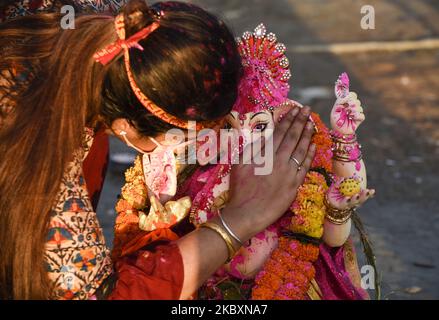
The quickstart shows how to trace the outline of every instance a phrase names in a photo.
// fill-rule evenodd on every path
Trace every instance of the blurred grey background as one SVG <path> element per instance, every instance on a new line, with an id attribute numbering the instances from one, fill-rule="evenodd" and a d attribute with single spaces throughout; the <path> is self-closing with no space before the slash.
<path id="1" fill-rule="evenodd" d="M 439 52 L 437 44 L 439 37 L 439 2 L 435 0 L 332 0 L 207 0 L 193 2 L 221 16 L 231 27 L 237 36 L 248 30 L 252 30 L 261 22 L 287 46 L 293 75 L 291 82 L 291 97 L 312 107 L 327 121 L 333 102 L 333 84 L 340 72 L 347 71 L 351 79 L 351 89 L 357 92 L 364 105 L 367 119 L 359 131 L 368 172 L 369 186 L 377 189 L 377 196 L 359 210 L 374 246 L 382 279 L 383 299 L 439 299 L 439 175 Z M 111 139 L 111 161 L 98 211 L 107 241 L 111 247 L 115 214 L 114 207 L 123 179 L 123 173 L 135 153 L 118 141 Z M 361 7 L 370 4 L 375 10 L 375 30 L 364 30 L 360 27 Z M 360 266 L 365 262 L 359 250 Z"/>

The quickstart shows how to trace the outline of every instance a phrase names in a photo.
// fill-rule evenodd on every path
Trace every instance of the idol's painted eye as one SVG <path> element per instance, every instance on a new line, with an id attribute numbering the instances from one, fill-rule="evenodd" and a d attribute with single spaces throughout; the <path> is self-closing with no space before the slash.
<path id="1" fill-rule="evenodd" d="M 264 122 L 260 122 L 258 123 L 253 127 L 252 131 L 263 132 L 267 127 L 268 125 L 269 124 Z"/>

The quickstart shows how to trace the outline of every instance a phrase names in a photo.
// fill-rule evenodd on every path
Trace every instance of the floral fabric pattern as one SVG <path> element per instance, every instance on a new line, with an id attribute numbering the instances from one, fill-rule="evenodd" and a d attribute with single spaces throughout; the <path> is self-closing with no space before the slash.
<path id="1" fill-rule="evenodd" d="M 109 249 L 106 247 L 104 238 L 88 194 L 82 170 L 82 162 L 91 147 L 93 140 L 91 131 L 86 131 L 83 150 L 77 153 L 74 160 L 70 165 L 62 181 L 57 203 L 53 209 L 47 237 L 45 257 L 49 276 L 54 286 L 53 299 L 90 299 L 105 279 L 113 272 Z"/>
<path id="2" fill-rule="evenodd" d="M 43 12 L 53 12 L 58 11 L 63 4 L 60 0 L 20 0 L 6 7 L 0 14 L 0 23 L 7 20 L 21 16 Z M 128 0 L 74 0 L 73 2 L 76 8 L 82 12 L 88 12 L 92 13 L 101 12 L 107 12 L 115 14 L 119 12 L 120 9 Z"/>

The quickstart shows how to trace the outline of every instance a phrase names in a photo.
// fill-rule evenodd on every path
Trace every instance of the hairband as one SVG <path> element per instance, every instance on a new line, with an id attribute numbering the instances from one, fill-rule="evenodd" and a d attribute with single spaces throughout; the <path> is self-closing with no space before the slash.
<path id="1" fill-rule="evenodd" d="M 155 22 L 136 33 L 127 39 L 126 38 L 124 18 L 122 13 L 115 18 L 115 28 L 118 36 L 118 40 L 95 53 L 94 58 L 95 60 L 105 66 L 109 63 L 123 51 L 124 57 L 124 61 L 129 81 L 131 88 L 139 101 L 147 110 L 160 119 L 165 122 L 180 128 L 188 129 L 188 122 L 170 114 L 155 104 L 145 96 L 136 83 L 130 67 L 129 48 L 136 48 L 142 51 L 145 49 L 137 42 L 146 38 L 159 27 L 159 23 Z M 204 128 L 214 126 L 216 123 L 212 121 L 205 121 L 201 122 L 197 122 L 196 129 L 200 130 Z"/>

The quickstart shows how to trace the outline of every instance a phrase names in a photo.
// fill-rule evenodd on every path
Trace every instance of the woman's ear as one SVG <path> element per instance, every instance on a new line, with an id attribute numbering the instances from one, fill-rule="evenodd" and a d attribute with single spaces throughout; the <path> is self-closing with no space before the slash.
<path id="1" fill-rule="evenodd" d="M 114 134 L 118 136 L 126 135 L 132 131 L 134 130 L 127 120 L 122 118 L 117 118 L 119 119 L 114 120 L 112 124 L 111 125 L 111 129 Z"/>

